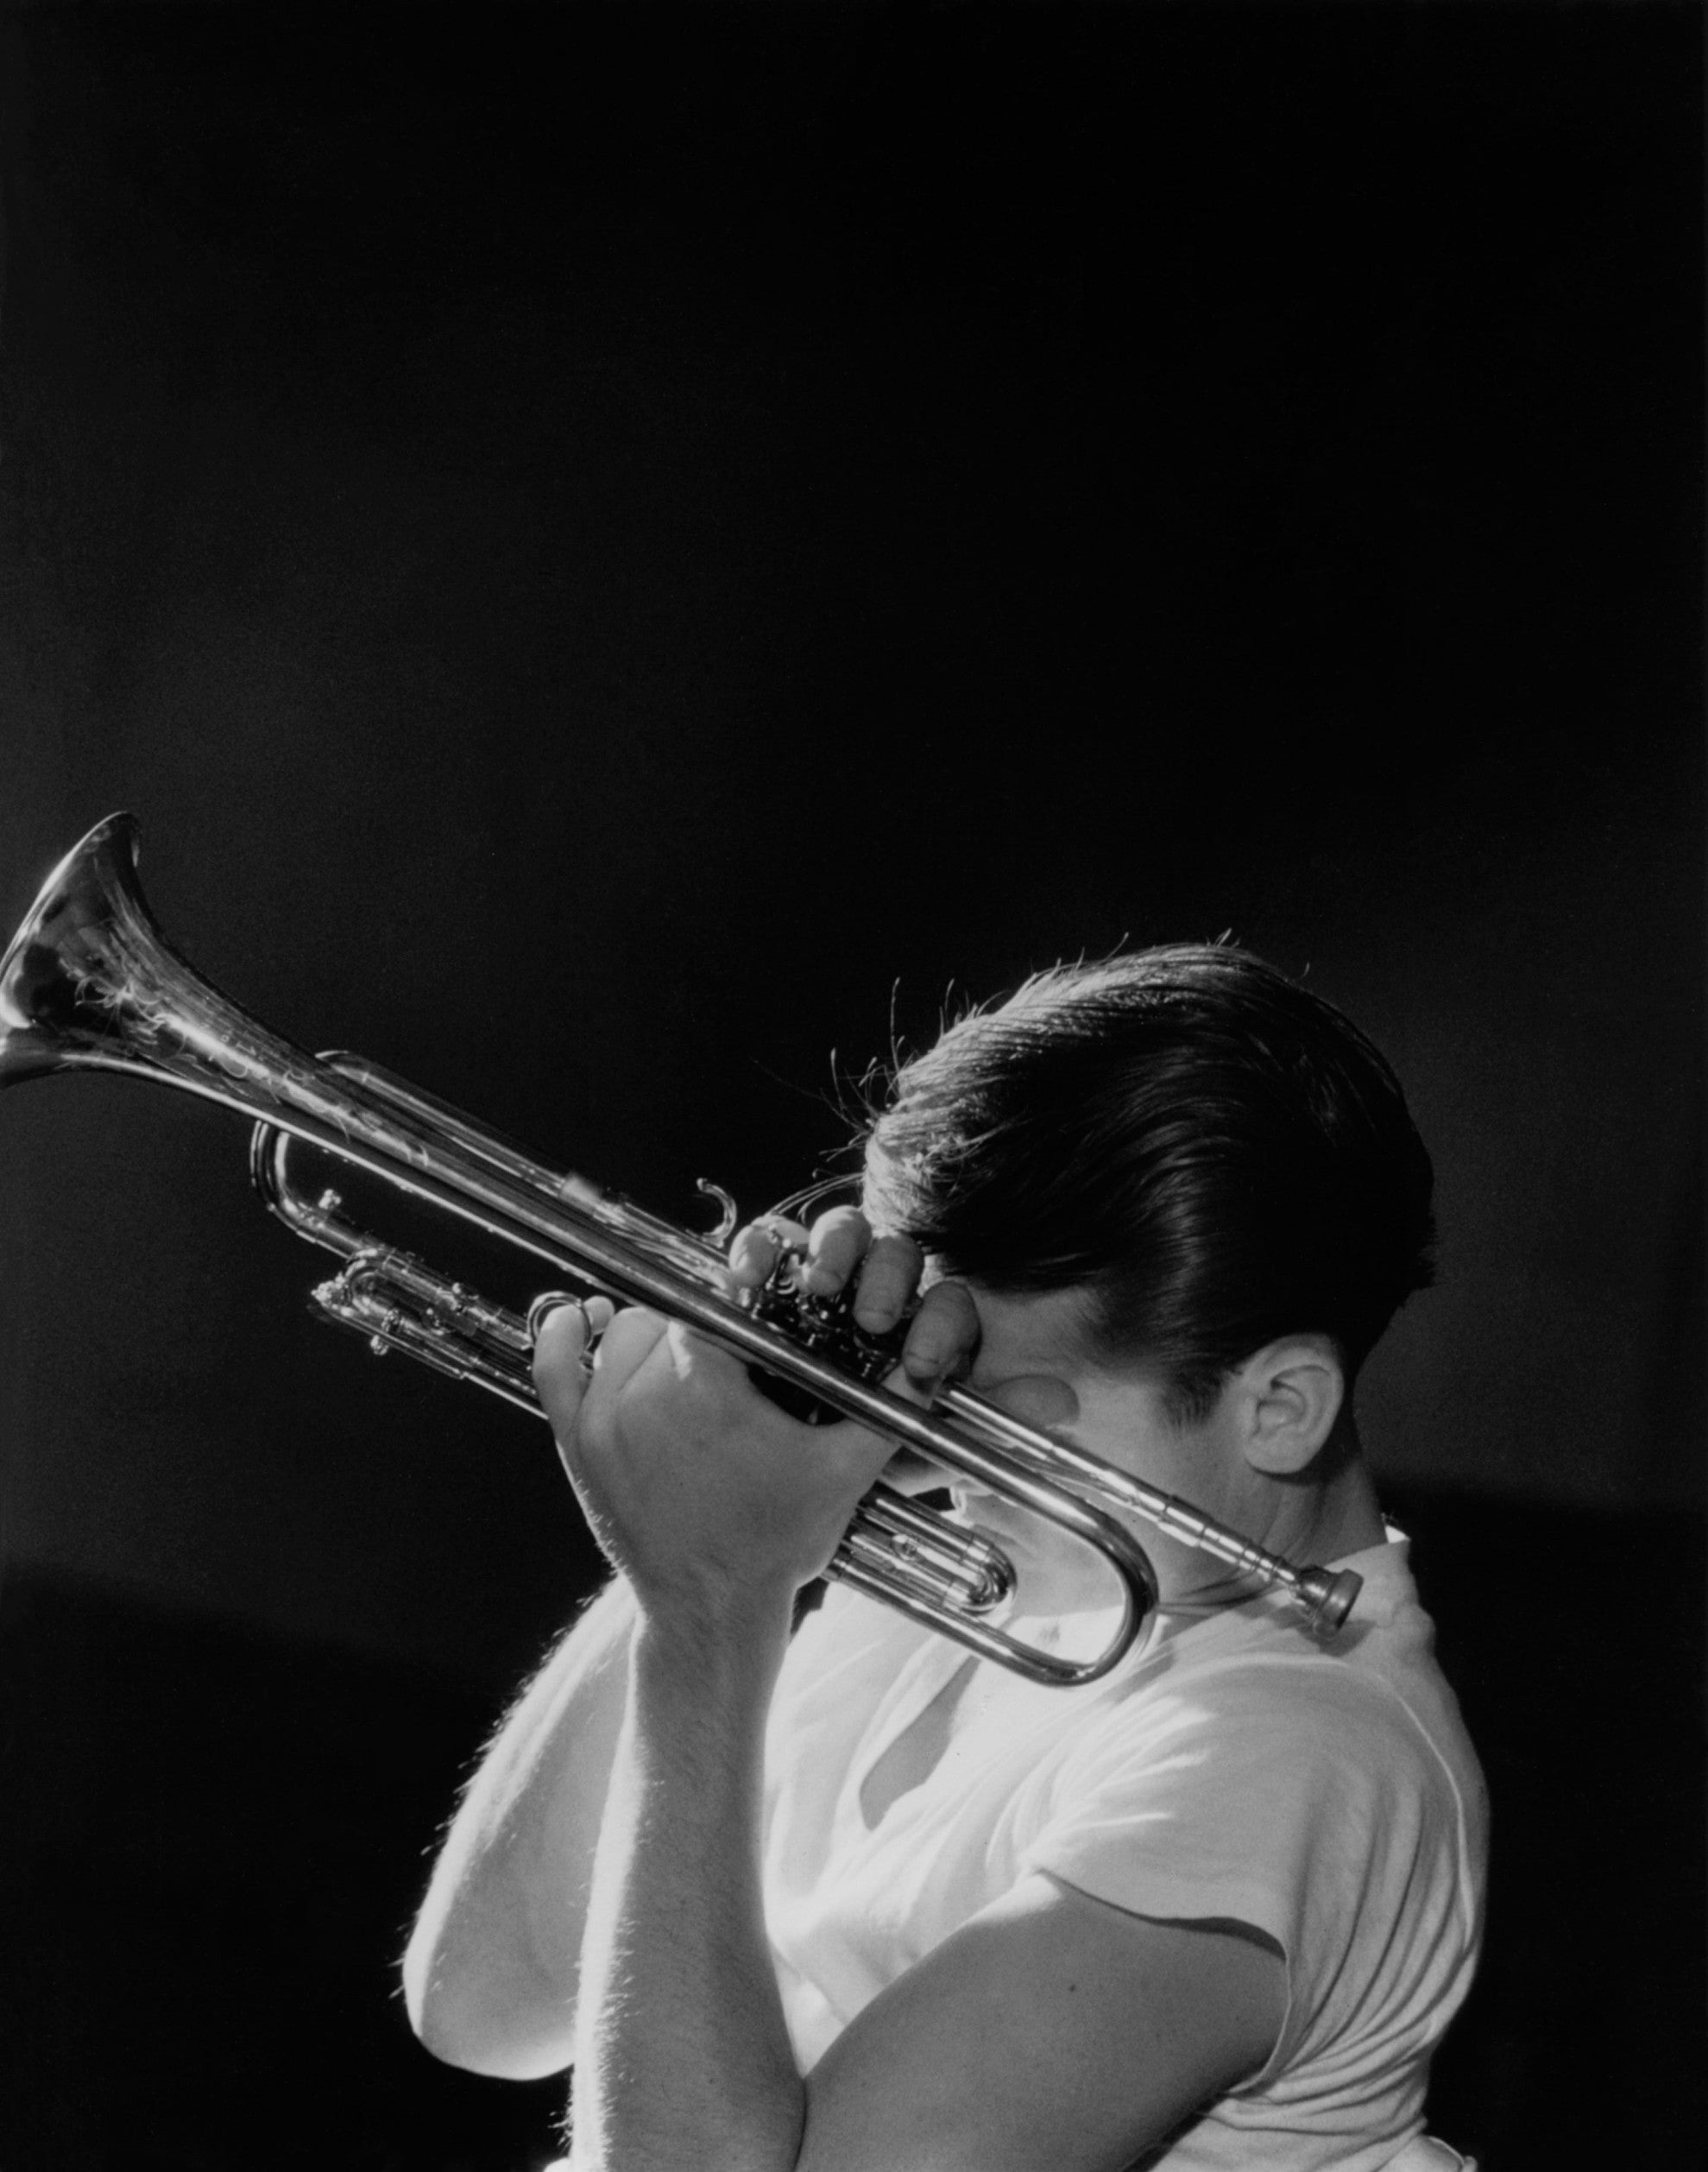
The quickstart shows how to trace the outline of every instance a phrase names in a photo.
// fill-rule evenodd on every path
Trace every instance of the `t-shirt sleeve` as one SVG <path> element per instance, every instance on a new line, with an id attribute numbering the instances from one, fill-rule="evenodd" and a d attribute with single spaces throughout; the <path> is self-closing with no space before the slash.
<path id="1" fill-rule="evenodd" d="M 1321 1896 L 1339 1896 L 1350 1921 L 1396 1834 L 1393 1822 L 1417 1791 L 1415 1757 L 1381 1694 L 1334 1679 L 1339 1671 L 1247 1659 L 1201 1672 L 1175 1689 L 1163 1689 L 1117 1713 L 1062 1765 L 1020 1859 L 1023 1871 L 1041 1871 L 1113 1905 L 1154 1918 L 1245 1922 L 1276 1940 L 1292 1965 L 1306 1943 L 1322 1943 Z"/>
<path id="2" fill-rule="evenodd" d="M 1244 1923 L 1276 1941 L 1289 1981 L 1287 2018 L 1270 2063 L 1246 2089 L 1260 2093 L 1283 2074 L 1311 2071 L 1356 2088 L 1369 2071 L 1398 2071 L 1426 2052 L 1465 1993 L 1478 1937 L 1462 1805 L 1453 1777 L 1411 1706 L 1369 1671 L 1334 1659 L 1247 1654 L 1194 1668 L 1129 1697 L 1078 1739 L 1060 1767 L 1041 1782 L 1015 1856 L 1020 1873 L 1042 1872 L 1112 1906 L 1158 1920 Z"/>

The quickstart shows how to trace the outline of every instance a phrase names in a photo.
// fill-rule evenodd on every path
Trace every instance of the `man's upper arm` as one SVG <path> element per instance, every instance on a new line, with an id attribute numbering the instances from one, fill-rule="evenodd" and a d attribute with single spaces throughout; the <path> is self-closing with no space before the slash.
<path id="1" fill-rule="evenodd" d="M 633 1597 L 620 1579 L 606 1588 L 556 1650 L 510 1713 L 461 1803 L 444 1841 L 402 1963 L 406 2003 L 413 2027 L 434 2055 L 474 2071 L 509 2079 L 531 2079 L 562 2070 L 570 2060 L 578 1957 L 594 1857 L 626 1702 Z"/>
<path id="2" fill-rule="evenodd" d="M 799 2172 L 1117 2172 L 1204 2105 L 1258 2071 L 1278 2040 L 1288 2002 L 1285 1961 L 1271 1940 L 1244 1924 L 1170 1923 L 1130 1914 L 1039 1873 L 958 1931 L 867 2006 L 811 2072 Z"/>

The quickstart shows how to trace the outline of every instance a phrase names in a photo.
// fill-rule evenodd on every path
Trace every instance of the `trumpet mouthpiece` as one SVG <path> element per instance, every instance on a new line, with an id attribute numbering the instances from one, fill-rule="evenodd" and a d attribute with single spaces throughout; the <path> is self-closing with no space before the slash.
<path id="1" fill-rule="evenodd" d="M 1362 1588 L 1363 1580 L 1356 1572 L 1347 1569 L 1333 1574 L 1324 1571 L 1315 1571 L 1301 1581 L 1313 1625 L 1324 1635 L 1333 1634 L 1346 1620 Z"/>

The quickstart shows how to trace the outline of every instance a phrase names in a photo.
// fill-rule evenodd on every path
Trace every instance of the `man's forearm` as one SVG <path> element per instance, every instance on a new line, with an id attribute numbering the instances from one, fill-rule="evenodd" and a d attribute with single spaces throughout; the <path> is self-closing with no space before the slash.
<path id="1" fill-rule="evenodd" d="M 633 1650 L 628 1706 L 597 1858 L 582 1970 L 581 2013 L 576 2052 L 574 2167 L 586 2172 L 787 2172 L 798 2156 L 805 2096 L 786 2031 L 761 1910 L 759 1854 L 764 1730 L 770 1696 L 788 1637 L 788 1597 L 753 1600 L 741 1621 L 702 1636 L 676 1624 L 638 1628 Z"/>

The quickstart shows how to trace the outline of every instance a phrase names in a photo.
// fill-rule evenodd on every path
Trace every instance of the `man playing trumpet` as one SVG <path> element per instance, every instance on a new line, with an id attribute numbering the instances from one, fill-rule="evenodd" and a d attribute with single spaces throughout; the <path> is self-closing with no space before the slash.
<path id="1" fill-rule="evenodd" d="M 907 1329 L 897 1390 L 924 1402 L 949 1379 L 1172 1493 L 1288 1559 L 1352 1568 L 1365 1585 L 1346 1627 L 1320 1638 L 1278 1598 L 1135 1519 L 1161 1591 L 1150 1631 L 1103 1680 L 1066 1690 L 1022 1681 L 857 1594 L 835 1588 L 791 1638 L 798 1592 L 820 1574 L 889 1448 L 851 1423 L 806 1427 L 767 1400 L 736 1360 L 646 1310 L 561 1308 L 540 1331 L 534 1375 L 576 1492 L 615 1574 L 507 1718 L 452 1822 L 404 1962 L 410 2017 L 432 2050 L 475 2071 L 521 2079 L 573 2068 L 575 2172 L 1112 2172 L 1140 2163 L 1176 2172 L 1354 2172 L 1458 2162 L 1421 2134 L 1429 2053 L 1467 1989 L 1479 1942 L 1486 1815 L 1481 1781 L 1395 1533 L 1384 1528 L 1359 1450 L 1352 1395 L 1358 1368 L 1398 1304 L 1428 1279 L 1430 1167 L 1390 1070 L 1342 1015 L 1245 953 L 1217 946 L 1158 950 L 1042 976 L 903 1068 L 867 1134 L 863 1198 L 802 1228 L 755 1224 L 732 1247 L 734 1284 L 757 1288 L 789 1249 L 811 1291 L 848 1294 L 868 1331 Z M 1095 1648 L 1110 1585 L 1080 1544 L 958 1480 L 956 1507 L 1010 1555 L 1035 1641 Z"/>

